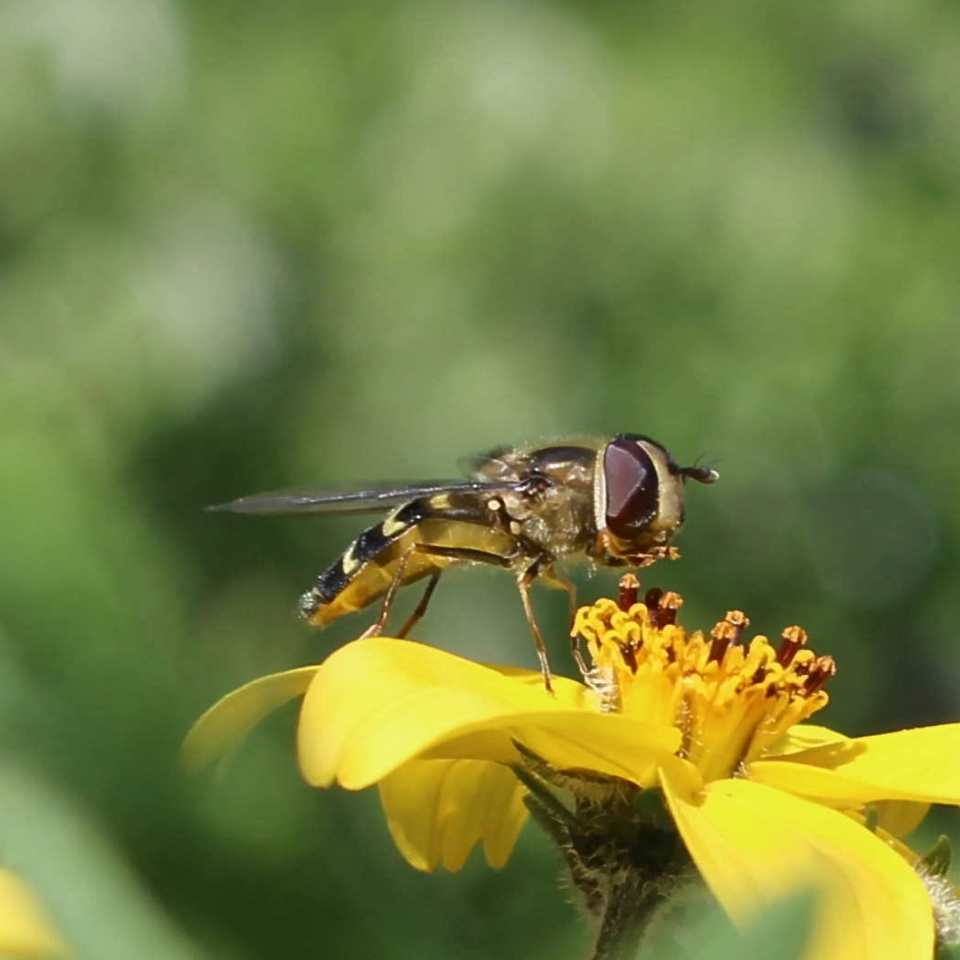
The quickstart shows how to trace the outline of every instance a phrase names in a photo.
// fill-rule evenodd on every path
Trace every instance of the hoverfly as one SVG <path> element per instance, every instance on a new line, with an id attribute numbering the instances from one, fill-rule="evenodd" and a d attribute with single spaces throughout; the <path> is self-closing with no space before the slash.
<path id="1" fill-rule="evenodd" d="M 551 676 L 543 638 L 534 616 L 529 590 L 534 581 L 568 592 L 571 613 L 576 610 L 575 585 L 556 570 L 557 561 L 581 558 L 600 565 L 645 567 L 659 559 L 678 555 L 669 542 L 684 520 L 683 489 L 686 478 L 709 484 L 719 479 L 715 470 L 699 466 L 679 467 L 664 446 L 644 435 L 622 434 L 601 439 L 532 447 L 502 448 L 469 461 L 471 478 L 347 492 L 270 493 L 239 498 L 209 509 L 248 514 L 351 513 L 390 511 L 384 519 L 362 532 L 300 598 L 300 615 L 318 628 L 383 598 L 380 615 L 364 636 L 381 633 L 398 587 L 429 577 L 422 599 L 395 636 L 404 637 L 423 616 L 443 570 L 461 564 L 488 564 L 509 570 L 514 576 L 548 691 Z M 573 653 L 583 670 L 578 649 Z"/>

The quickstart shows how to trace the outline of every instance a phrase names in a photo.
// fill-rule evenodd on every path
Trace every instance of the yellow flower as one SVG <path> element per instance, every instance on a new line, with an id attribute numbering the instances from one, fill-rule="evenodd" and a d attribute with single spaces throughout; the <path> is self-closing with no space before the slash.
<path id="1" fill-rule="evenodd" d="M 651 868 L 681 874 L 688 856 L 733 919 L 745 918 L 767 900 L 811 883 L 825 890 L 808 956 L 824 960 L 931 960 L 935 937 L 931 899 L 911 852 L 896 838 L 919 824 L 930 803 L 960 803 L 960 723 L 854 739 L 804 722 L 828 702 L 822 686 L 836 670 L 832 658 L 815 656 L 798 626 L 786 629 L 777 648 L 761 635 L 744 644 L 745 616 L 734 610 L 709 633 L 689 633 L 674 621 L 682 601 L 676 594 L 651 591 L 641 603 L 627 577 L 619 601 L 603 600 L 578 612 L 573 633 L 586 643 L 593 662 L 584 684 L 556 677 L 554 696 L 545 692 L 540 673 L 481 665 L 417 643 L 387 638 L 357 640 L 334 653 L 322 664 L 261 678 L 230 694 L 201 717 L 185 742 L 185 761 L 197 768 L 225 754 L 272 708 L 303 693 L 298 732 L 299 764 L 308 784 L 358 789 L 377 784 L 392 837 L 407 860 L 418 869 L 459 869 L 474 846 L 481 843 L 491 866 L 505 864 L 530 807 L 558 841 L 590 910 L 612 895 L 594 867 L 600 859 L 613 875 L 619 859 L 648 849 Z"/>
<path id="2" fill-rule="evenodd" d="M 45 911 L 29 888 L 17 875 L 6 869 L 0 867 L 0 956 L 20 960 L 49 960 L 66 955 L 64 946 L 54 931 Z"/>

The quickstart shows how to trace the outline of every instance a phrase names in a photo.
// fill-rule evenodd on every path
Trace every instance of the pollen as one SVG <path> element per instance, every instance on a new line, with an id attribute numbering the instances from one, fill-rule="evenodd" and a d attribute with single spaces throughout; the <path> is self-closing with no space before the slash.
<path id="1" fill-rule="evenodd" d="M 731 610 L 708 631 L 689 632 L 676 621 L 684 600 L 677 592 L 649 589 L 641 601 L 636 577 L 628 574 L 621 582 L 618 600 L 604 599 L 578 610 L 571 634 L 585 642 L 593 663 L 586 679 L 599 698 L 601 710 L 626 713 L 676 726 L 683 735 L 679 755 L 697 765 L 705 781 L 737 775 L 796 723 L 803 722 L 826 705 L 829 698 L 823 687 L 837 671 L 833 657 L 819 656 L 807 646 L 808 636 L 799 625 L 784 629 L 776 646 L 763 634 L 748 638 L 749 620 L 741 610 Z"/>

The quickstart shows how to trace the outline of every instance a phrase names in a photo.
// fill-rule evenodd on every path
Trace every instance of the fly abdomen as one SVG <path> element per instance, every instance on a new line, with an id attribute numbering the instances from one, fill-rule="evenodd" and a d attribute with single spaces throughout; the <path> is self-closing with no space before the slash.
<path id="1" fill-rule="evenodd" d="M 333 564 L 319 575 L 313 587 L 302 596 L 299 607 L 301 616 L 312 625 L 321 627 L 346 614 L 364 608 L 386 593 L 402 568 L 401 584 L 408 584 L 463 561 L 455 555 L 461 550 L 466 559 L 471 554 L 487 553 L 493 558 L 509 558 L 518 552 L 516 540 L 504 531 L 491 525 L 489 508 L 486 499 L 468 495 L 440 494 L 410 501 L 362 533 Z M 447 552 L 441 555 L 430 551 L 431 547 Z"/>
<path id="2" fill-rule="evenodd" d="M 407 550 L 415 541 L 411 535 L 422 515 L 416 500 L 404 505 L 383 520 L 363 531 L 334 563 L 319 575 L 313 587 L 302 595 L 299 607 L 301 615 L 314 626 L 321 626 L 352 610 L 360 609 L 387 590 L 393 577 L 385 572 L 391 555 L 406 552 L 389 549 L 405 539 Z"/>

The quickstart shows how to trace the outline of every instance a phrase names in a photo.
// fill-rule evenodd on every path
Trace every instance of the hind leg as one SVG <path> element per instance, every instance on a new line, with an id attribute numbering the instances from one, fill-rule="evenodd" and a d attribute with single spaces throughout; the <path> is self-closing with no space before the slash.
<path id="1" fill-rule="evenodd" d="M 360 639 L 378 636 L 382 633 L 388 618 L 389 612 L 402 581 L 411 556 L 417 550 L 415 545 L 402 554 L 381 606 L 380 612 L 376 621 L 362 633 Z"/>
<path id="2" fill-rule="evenodd" d="M 425 614 L 432 596 L 440 577 L 440 569 L 431 574 L 427 587 L 416 607 L 396 635 L 398 638 L 405 638 L 413 627 L 422 619 Z"/>
<path id="3" fill-rule="evenodd" d="M 441 546 L 422 542 L 414 544 L 402 555 L 383 601 L 378 619 L 361 635 L 361 639 L 380 635 L 383 631 L 398 589 L 401 585 L 411 556 L 415 553 L 463 562 L 478 562 L 507 567 L 511 565 L 510 560 L 499 555 L 484 551 L 466 548 Z M 430 575 L 430 581 L 420 601 L 397 635 L 401 638 L 405 637 L 412 628 L 424 616 L 442 570 L 438 567 Z"/>

